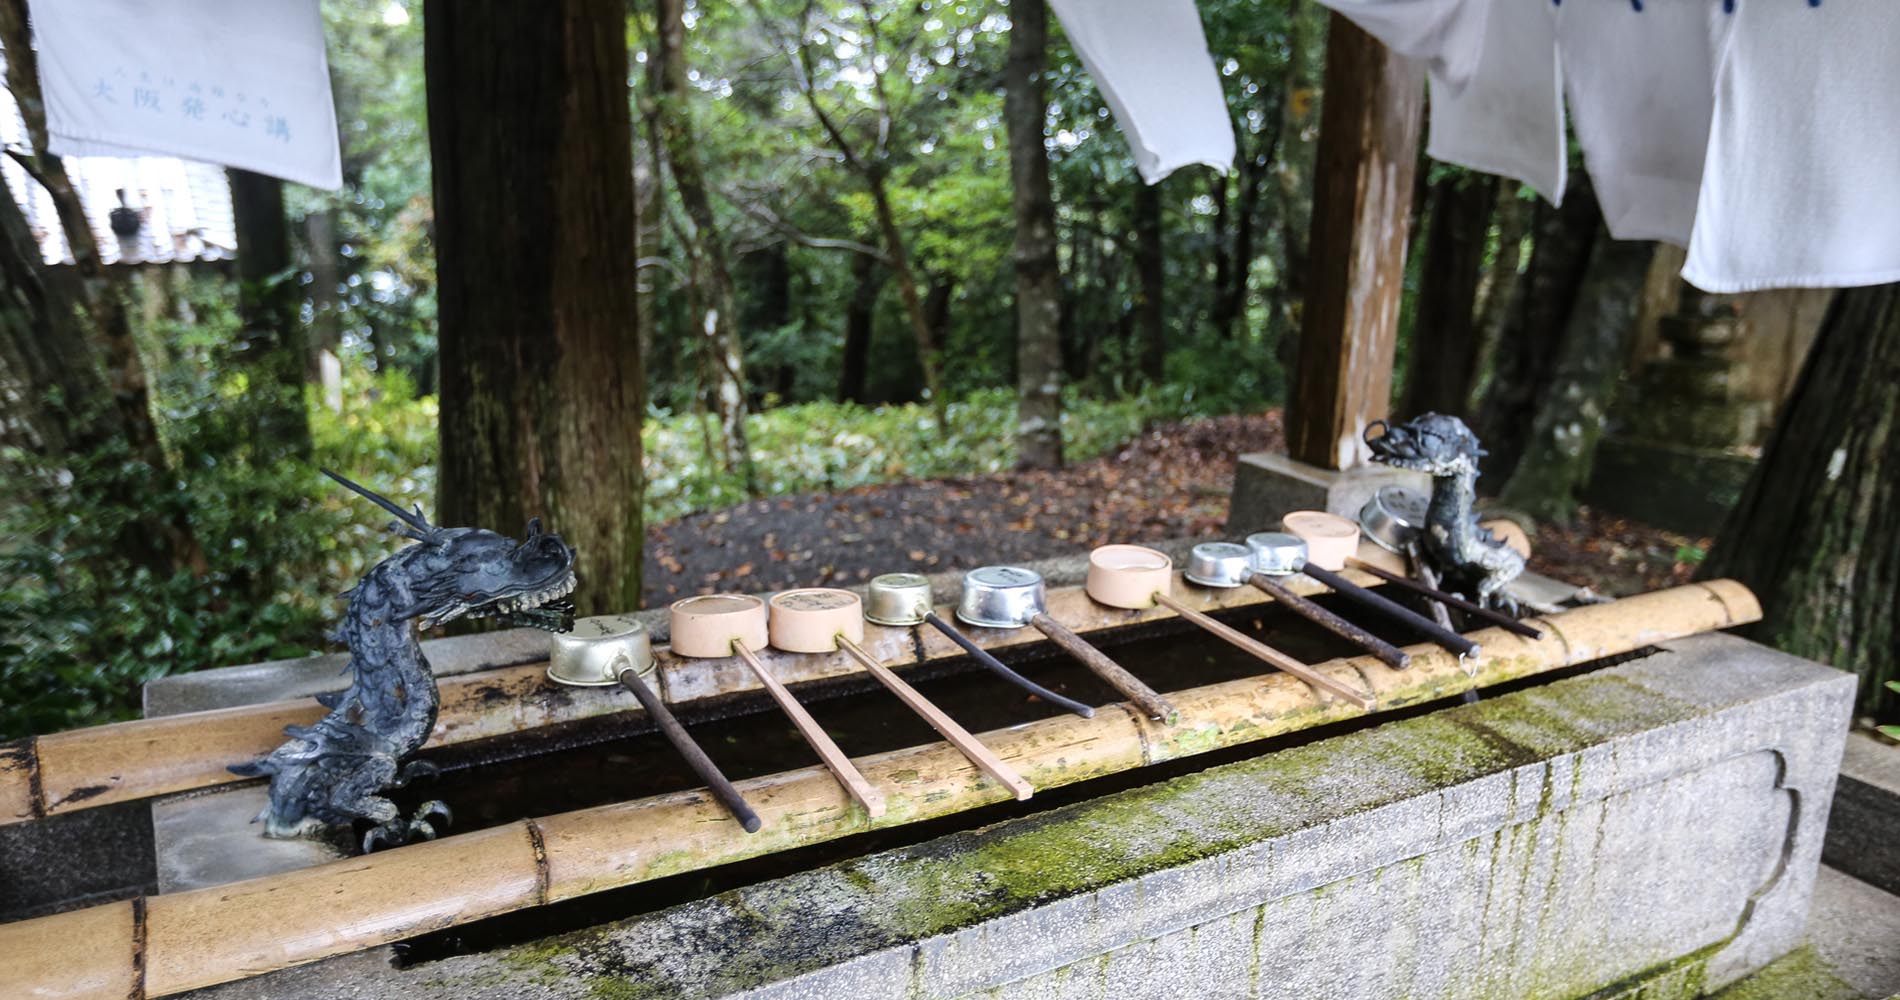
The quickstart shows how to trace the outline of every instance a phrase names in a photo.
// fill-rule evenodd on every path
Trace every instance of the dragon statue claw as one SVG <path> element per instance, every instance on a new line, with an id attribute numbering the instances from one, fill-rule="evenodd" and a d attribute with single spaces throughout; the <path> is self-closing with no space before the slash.
<path id="1" fill-rule="evenodd" d="M 436 528 L 417 510 L 411 511 L 326 469 L 325 474 L 395 515 L 394 532 L 416 542 L 375 565 L 348 594 L 348 607 L 337 637 L 350 648 L 351 683 L 346 690 L 319 698 L 329 713 L 311 727 L 286 727 L 287 742 L 263 759 L 229 767 L 235 775 L 270 778 L 269 804 L 259 816 L 268 837 L 298 837 L 363 819 L 375 825 L 363 840 L 364 851 L 432 837 L 451 820 L 446 804 L 428 801 L 407 821 L 381 792 L 434 776 L 435 764 L 410 758 L 434 729 L 438 705 L 435 681 L 420 646 L 417 631 L 461 618 L 501 618 L 561 632 L 572 623 L 572 605 L 565 600 L 576 586 L 572 549 L 533 520 L 521 542 L 481 528 Z"/>
<path id="2" fill-rule="evenodd" d="M 1382 420 L 1369 423 L 1365 439 L 1376 461 L 1395 467 L 1424 472 L 1431 476 L 1433 484 L 1419 547 L 1450 589 L 1461 590 L 1482 605 L 1516 613 L 1515 602 L 1504 589 L 1525 570 L 1525 556 L 1480 526 L 1473 510 L 1480 460 L 1486 453 L 1468 427 L 1458 417 L 1427 413 L 1397 425 Z"/>

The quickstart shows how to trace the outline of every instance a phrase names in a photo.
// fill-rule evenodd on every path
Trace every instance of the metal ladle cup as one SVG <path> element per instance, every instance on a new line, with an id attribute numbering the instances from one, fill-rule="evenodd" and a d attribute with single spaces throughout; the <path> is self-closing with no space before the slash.
<path id="1" fill-rule="evenodd" d="M 1409 656 L 1402 651 L 1310 600 L 1294 592 L 1270 576 L 1255 570 L 1253 551 L 1248 546 L 1227 542 L 1197 544 L 1190 553 L 1189 567 L 1182 575 L 1190 582 L 1215 589 L 1229 589 L 1251 584 L 1303 618 L 1355 644 L 1394 669 L 1403 669 L 1409 666 Z"/>
<path id="2" fill-rule="evenodd" d="M 749 834 L 762 827 L 761 819 L 670 711 L 665 703 L 645 680 L 657 672 L 649 634 L 641 622 L 627 615 L 606 615 L 576 620 L 572 631 L 553 635 L 547 676 L 556 682 L 568 686 L 602 686 L 619 684 L 631 692 L 668 741 L 707 786 L 713 796 Z"/>
<path id="3" fill-rule="evenodd" d="M 1477 644 L 1423 616 L 1309 561 L 1307 541 L 1297 535 L 1284 532 L 1263 532 L 1248 536 L 1247 543 L 1253 553 L 1255 570 L 1269 577 L 1282 577 L 1303 573 L 1366 610 L 1424 633 L 1435 643 L 1461 657 L 1475 654 L 1480 650 Z"/>
<path id="4" fill-rule="evenodd" d="M 673 650 L 680 655 L 707 658 L 740 657 L 851 797 L 860 803 L 873 818 L 883 815 L 887 806 L 884 797 L 859 771 L 811 715 L 757 657 L 754 651 L 770 644 L 769 617 L 765 601 L 750 595 L 711 595 L 683 599 L 670 606 Z"/>
<path id="5" fill-rule="evenodd" d="M 1095 710 L 1088 705 L 1055 693 L 1022 676 L 976 644 L 952 624 L 935 614 L 930 583 L 926 577 L 912 573 L 891 573 L 874 577 L 867 586 L 864 616 L 869 622 L 894 627 L 909 627 L 928 624 L 949 639 L 992 673 L 1045 701 L 1085 718 L 1092 718 Z"/>
<path id="6" fill-rule="evenodd" d="M 1040 574 L 1026 568 L 1007 566 L 985 566 L 965 574 L 963 591 L 956 615 L 959 620 L 975 626 L 1004 629 L 1034 627 L 1134 703 L 1151 718 L 1172 723 L 1179 713 L 1166 699 L 1086 641 L 1046 613 L 1046 586 Z"/>
<path id="7" fill-rule="evenodd" d="M 830 588 L 806 588 L 776 593 L 770 600 L 770 633 L 773 646 L 790 651 L 814 653 L 843 650 L 970 760 L 972 764 L 1011 790 L 1017 800 L 1030 799 L 1034 788 L 976 738 L 862 647 L 864 624 L 861 599 L 852 591 Z"/>
<path id="8" fill-rule="evenodd" d="M 1356 690 L 1174 598 L 1172 594 L 1172 561 L 1164 552 L 1139 546 L 1110 544 L 1091 551 L 1086 588 L 1092 599 L 1111 607 L 1142 609 L 1159 605 L 1252 656 L 1319 689 L 1327 690 L 1370 711 L 1376 702 Z"/>

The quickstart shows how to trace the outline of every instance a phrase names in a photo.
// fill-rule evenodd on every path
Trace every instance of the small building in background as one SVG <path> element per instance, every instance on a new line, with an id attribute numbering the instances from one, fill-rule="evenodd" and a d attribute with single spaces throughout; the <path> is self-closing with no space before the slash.
<path id="1" fill-rule="evenodd" d="M 76 187 L 105 264 L 157 264 L 228 260 L 234 258 L 236 243 L 230 192 L 224 167 L 158 155 L 133 157 L 64 157 L 67 170 Z M 47 263 L 70 263 L 73 259 L 51 198 L 12 157 L 0 156 L 0 174 L 24 213 Z M 14 95 L 0 86 L 0 146 L 13 151 L 31 148 Z M 117 233 L 114 228 L 114 211 L 122 209 Z"/>

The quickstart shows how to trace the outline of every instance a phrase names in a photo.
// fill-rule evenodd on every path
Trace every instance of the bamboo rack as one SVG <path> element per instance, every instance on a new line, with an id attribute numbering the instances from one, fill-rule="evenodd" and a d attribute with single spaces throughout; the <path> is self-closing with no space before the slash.
<path id="1" fill-rule="evenodd" d="M 283 742 L 285 725 L 311 725 L 326 712 L 312 697 L 91 727 L 0 744 L 0 826 L 83 809 L 243 781 L 225 768 L 264 756 Z M 620 686 L 576 690 L 547 680 L 544 662 L 440 678 L 438 720 L 427 746 L 443 746 L 622 712 L 641 712 L 637 701 Z M 761 689 L 758 679 L 736 660 L 700 660 L 659 649 L 655 689 L 671 707 Z M 864 649 L 895 669 L 967 654 L 932 628 L 867 625 Z M 1176 616 L 1167 609 L 1121 610 L 1097 604 L 1078 586 L 1050 590 L 1051 615 L 1080 634 Z M 864 672 L 846 653 L 800 654 L 761 649 L 759 658 L 786 685 Z M 1179 584 L 1175 590 L 1184 602 L 1201 611 L 1257 605 L 1270 599 L 1251 588 L 1219 591 Z M 969 636 L 983 649 L 996 649 L 1045 640 L 1032 630 L 972 629 Z M 1303 579 L 1302 595 L 1326 592 L 1323 586 Z M 1376 584 L 1374 577 L 1348 573 L 1362 582 Z"/>
<path id="2" fill-rule="evenodd" d="M 874 821 L 817 766 L 738 782 L 767 825 L 748 836 L 704 789 L 693 789 L 516 823 L 282 874 L 0 925 L 0 996 L 83 998 L 161 997 L 351 952 L 494 915 L 881 828 L 924 820 L 1010 799 L 1010 790 L 983 775 L 951 746 L 938 743 L 861 757 L 859 766 L 888 796 L 888 813 Z M 1067 714 L 984 734 L 981 739 L 1038 788 L 1054 787 L 1366 714 L 1343 700 L 1322 701 L 1309 686 L 1284 673 L 1269 674 L 1173 692 L 1179 720 L 1171 727 L 1145 719 L 1123 705 L 1087 720 Z M 1484 652 L 1461 668 L 1456 658 L 1431 644 L 1411 646 L 1412 668 L 1399 673 L 1368 656 L 1330 660 L 1315 669 L 1367 684 L 1387 709 L 1435 699 L 1758 619 L 1761 611 L 1751 592 L 1734 581 L 1714 581 L 1581 608 L 1539 620 L 1545 636 L 1534 641 L 1497 628 L 1478 633 Z"/>

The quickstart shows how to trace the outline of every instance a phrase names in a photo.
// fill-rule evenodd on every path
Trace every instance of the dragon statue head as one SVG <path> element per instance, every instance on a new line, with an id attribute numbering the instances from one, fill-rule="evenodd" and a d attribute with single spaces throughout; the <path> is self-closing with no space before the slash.
<path id="1" fill-rule="evenodd" d="M 518 541 L 483 528 L 441 528 L 430 524 L 420 510 L 407 511 L 386 498 L 327 470 L 325 474 L 383 507 L 398 518 L 391 530 L 419 542 L 386 559 L 371 572 L 390 602 L 389 616 L 396 621 L 415 621 L 422 629 L 433 628 L 462 617 L 500 619 L 505 623 L 561 631 L 571 623 L 573 607 L 566 599 L 576 585 L 573 550 L 556 534 L 543 532 L 538 518 L 528 521 L 525 539 Z"/>
<path id="2" fill-rule="evenodd" d="M 1383 420 L 1375 420 L 1368 425 L 1365 439 L 1376 461 L 1395 467 L 1419 471 L 1435 477 L 1475 476 L 1478 471 L 1478 460 L 1486 454 L 1475 436 L 1459 417 L 1427 413 L 1401 424 L 1391 424 Z M 1381 436 L 1372 436 L 1376 428 Z"/>

